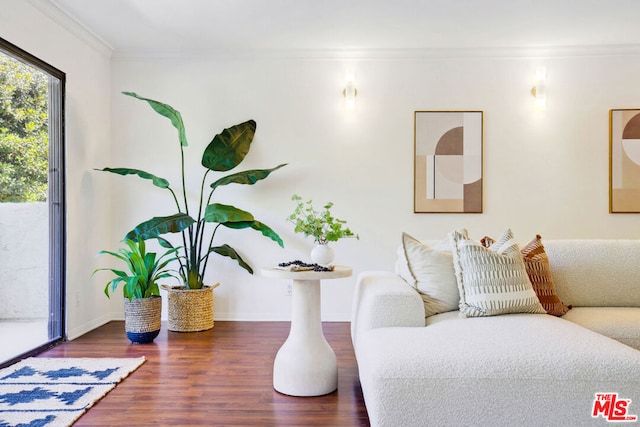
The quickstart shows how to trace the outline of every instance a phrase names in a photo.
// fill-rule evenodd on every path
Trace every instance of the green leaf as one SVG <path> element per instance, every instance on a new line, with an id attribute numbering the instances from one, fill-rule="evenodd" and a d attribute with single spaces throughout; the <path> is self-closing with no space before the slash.
<path id="1" fill-rule="evenodd" d="M 156 112 L 169 119 L 174 127 L 178 130 L 179 141 L 182 146 L 188 146 L 184 124 L 180 112 L 168 105 L 154 100 L 142 97 L 133 92 L 121 92 L 125 95 L 133 97 L 140 100 L 146 101 Z"/>
<path id="2" fill-rule="evenodd" d="M 146 278 L 148 274 L 143 258 L 137 253 L 132 253 L 130 261 L 131 267 L 130 266 L 132 275 L 136 276 L 136 275 L 140 276 L 140 280 L 143 282 L 143 286 L 146 286 Z"/>
<path id="3" fill-rule="evenodd" d="M 92 275 L 99 271 L 109 271 L 116 275 L 117 276 L 121 277 L 125 277 L 127 276 L 125 272 L 118 270 L 110 268 L 98 268 L 93 271 Z"/>
<path id="4" fill-rule="evenodd" d="M 129 298 L 129 300 L 133 299 L 142 298 L 143 294 L 140 286 L 138 286 L 139 276 L 132 276 L 127 279 L 123 290 L 125 297 Z"/>
<path id="5" fill-rule="evenodd" d="M 216 203 L 206 206 L 204 220 L 207 222 L 223 223 L 234 222 L 253 221 L 254 217 L 251 213 L 244 211 L 233 206 Z"/>
<path id="6" fill-rule="evenodd" d="M 102 169 L 96 169 L 94 170 L 109 172 L 123 176 L 133 174 L 137 175 L 141 178 L 151 180 L 154 186 L 165 189 L 170 187 L 169 181 L 165 179 L 141 170 L 128 168 L 104 168 Z"/>
<path id="7" fill-rule="evenodd" d="M 143 298 L 148 298 L 152 296 L 159 296 L 160 294 L 159 288 L 156 282 L 152 283 L 154 284 L 149 285 L 145 291 Z M 163 277 L 157 276 L 158 280 L 159 279 Z"/>
<path id="8" fill-rule="evenodd" d="M 225 245 L 210 248 L 210 252 L 214 252 L 220 255 L 228 257 L 233 259 L 237 261 L 239 265 L 251 274 L 253 274 L 253 270 L 242 258 L 233 248 L 226 244 Z"/>
<path id="9" fill-rule="evenodd" d="M 98 252 L 98 255 L 107 254 L 111 255 L 126 262 L 128 261 L 128 256 L 118 253 L 105 250 Z M 106 270 L 104 269 L 96 269 L 94 272 L 101 270 Z"/>
<path id="10" fill-rule="evenodd" d="M 166 248 L 174 249 L 174 247 L 170 242 L 165 239 L 161 237 L 158 237 L 157 240 L 161 247 Z"/>
<path id="11" fill-rule="evenodd" d="M 253 119 L 248 121 L 228 128 L 217 134 L 206 148 L 203 154 L 202 161 L 202 165 L 206 168 L 215 171 L 227 171 L 235 167 L 242 162 L 248 152 L 256 130 L 256 123 Z"/>
<path id="12" fill-rule="evenodd" d="M 151 252 L 144 255 L 144 269 L 146 273 L 145 276 L 145 282 L 147 277 L 149 277 L 149 272 L 152 272 L 158 265 L 156 262 L 156 253 Z"/>
<path id="13" fill-rule="evenodd" d="M 168 250 L 157 259 L 156 264 L 159 266 L 155 267 L 159 270 L 163 269 L 167 264 L 174 260 L 177 260 L 178 252 L 181 248 L 182 247 L 178 247 L 176 248 L 172 248 Z M 166 257 L 170 257 L 169 259 L 165 259 Z"/>
<path id="14" fill-rule="evenodd" d="M 155 217 L 138 225 L 127 234 L 125 238 L 133 240 L 139 237 L 145 240 L 156 238 L 163 234 L 180 232 L 185 229 L 186 229 L 196 222 L 195 220 L 185 213 L 180 213 L 165 217 Z"/>
<path id="15" fill-rule="evenodd" d="M 223 177 L 211 184 L 211 188 L 214 189 L 220 186 L 234 183 L 252 185 L 256 183 L 257 181 L 265 179 L 272 172 L 287 165 L 288 164 L 282 164 L 271 169 L 261 169 L 249 170 L 237 173 Z"/>
<path id="16" fill-rule="evenodd" d="M 107 297 L 110 297 L 110 295 L 109 288 L 111 292 L 111 293 L 115 292 L 119 283 L 121 282 L 125 282 L 128 278 L 128 276 L 123 276 L 125 277 L 119 277 L 108 282 L 105 287 L 104 292 Z"/>
<path id="17" fill-rule="evenodd" d="M 264 236 L 269 238 L 279 244 L 280 247 L 284 247 L 284 243 L 278 234 L 266 225 L 258 221 L 244 221 L 242 222 L 223 223 L 221 224 L 229 228 L 236 229 L 252 228 L 253 229 L 261 232 Z"/>

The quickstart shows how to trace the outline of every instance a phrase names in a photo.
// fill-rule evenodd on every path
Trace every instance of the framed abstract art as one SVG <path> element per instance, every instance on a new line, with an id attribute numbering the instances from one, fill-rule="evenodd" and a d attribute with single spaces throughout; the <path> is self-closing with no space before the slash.
<path id="1" fill-rule="evenodd" d="M 416 111 L 414 119 L 414 213 L 482 213 L 483 207 L 483 111 Z"/>
<path id="2" fill-rule="evenodd" d="M 610 213 L 640 213 L 640 109 L 611 109 L 610 114 L 610 193 L 609 208 Z"/>

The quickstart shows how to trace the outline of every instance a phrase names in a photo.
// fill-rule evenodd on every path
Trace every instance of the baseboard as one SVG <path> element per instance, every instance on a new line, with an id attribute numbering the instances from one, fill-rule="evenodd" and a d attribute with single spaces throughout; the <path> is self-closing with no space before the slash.
<path id="1" fill-rule="evenodd" d="M 289 313 L 284 314 L 262 313 L 232 313 L 216 312 L 214 316 L 215 320 L 224 321 L 291 321 L 291 314 Z M 350 313 L 327 313 L 322 315 L 322 321 L 329 322 L 350 322 Z"/>
<path id="2" fill-rule="evenodd" d="M 71 329 L 67 329 L 66 334 L 66 340 L 70 341 L 75 339 L 105 324 L 113 320 L 119 320 L 113 318 L 113 316 L 106 315 L 83 324 L 77 327 Z"/>
<path id="3" fill-rule="evenodd" d="M 290 313 L 284 314 L 262 313 L 225 313 L 216 312 L 214 316 L 214 321 L 253 321 L 257 322 L 264 321 L 284 321 L 288 322 L 291 321 Z M 66 339 L 71 340 L 75 339 L 111 321 L 124 321 L 124 316 L 122 312 L 109 314 L 74 328 L 67 330 Z M 350 322 L 350 313 L 329 313 L 322 315 L 322 321 L 327 322 Z M 166 322 L 166 314 L 163 314 L 162 321 Z"/>

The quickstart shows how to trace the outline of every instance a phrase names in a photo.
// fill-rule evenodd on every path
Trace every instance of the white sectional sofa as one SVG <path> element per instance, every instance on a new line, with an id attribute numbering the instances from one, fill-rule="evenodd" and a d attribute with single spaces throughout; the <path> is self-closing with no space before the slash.
<path id="1" fill-rule="evenodd" d="M 550 240 L 544 242 L 558 296 L 565 303 L 574 306 L 563 316 L 522 313 L 462 318 L 457 311 L 448 311 L 425 317 L 425 303 L 417 290 L 394 272 L 368 271 L 358 275 L 352 318 L 352 335 L 364 398 L 372 426 L 571 426 L 608 425 L 602 403 L 593 417 L 596 394 L 617 394 L 617 399 L 629 399 L 623 415 L 631 420 L 640 414 L 640 240 Z"/>

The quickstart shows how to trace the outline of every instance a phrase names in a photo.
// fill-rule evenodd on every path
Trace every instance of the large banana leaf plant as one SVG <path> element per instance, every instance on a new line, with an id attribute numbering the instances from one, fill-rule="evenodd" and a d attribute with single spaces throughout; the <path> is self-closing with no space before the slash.
<path id="1" fill-rule="evenodd" d="M 174 249 L 173 245 L 162 236 L 168 233 L 181 233 L 182 239 L 181 254 L 178 259 L 180 275 L 187 289 L 201 289 L 204 285 L 204 277 L 210 255 L 214 253 L 233 259 L 248 272 L 253 274 L 252 268 L 235 249 L 226 244 L 213 246 L 215 234 L 221 226 L 233 229 L 254 229 L 283 247 L 283 242 L 279 235 L 268 226 L 256 220 L 251 213 L 232 206 L 219 203 L 212 203 L 213 192 L 219 187 L 231 184 L 240 184 L 251 185 L 266 178 L 274 171 L 286 165 L 282 164 L 270 169 L 254 169 L 230 174 L 220 177 L 208 185 L 211 172 L 226 172 L 238 166 L 248 153 L 256 131 L 256 122 L 252 120 L 225 129 L 214 137 L 204 151 L 201 163 L 205 169 L 200 187 L 199 204 L 195 210 L 191 207 L 186 193 L 184 148 L 188 146 L 185 128 L 180 112 L 166 104 L 140 96 L 132 92 L 123 92 L 123 94 L 146 102 L 159 114 L 169 119 L 178 132 L 178 141 L 180 146 L 182 187 L 181 201 L 168 180 L 138 169 L 107 167 L 99 170 L 121 175 L 135 175 L 150 182 L 155 186 L 169 191 L 178 212 L 169 216 L 154 217 L 141 223 L 128 233 L 125 238 L 130 240 L 145 239 L 157 239 L 163 247 Z"/>

